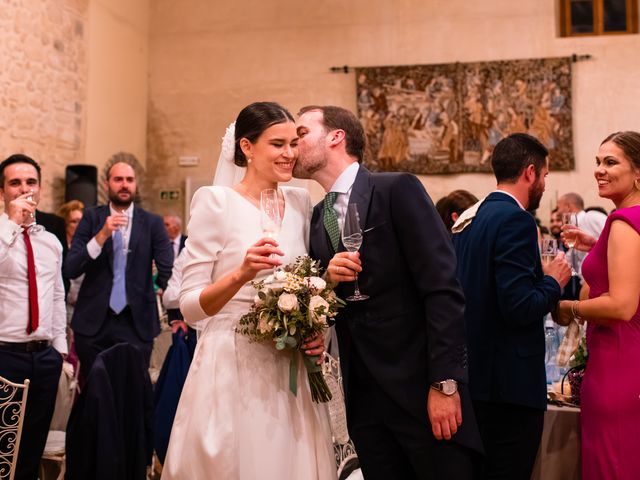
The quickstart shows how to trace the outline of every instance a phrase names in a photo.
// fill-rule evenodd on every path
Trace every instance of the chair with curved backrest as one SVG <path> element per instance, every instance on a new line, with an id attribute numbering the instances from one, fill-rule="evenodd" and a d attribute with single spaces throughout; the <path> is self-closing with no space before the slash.
<path id="1" fill-rule="evenodd" d="M 23 384 L 19 384 L 11 382 L 0 376 L 0 479 L 4 479 L 13 480 L 19 452 L 21 434 L 26 406 L 29 384 L 29 380 L 25 379 Z"/>

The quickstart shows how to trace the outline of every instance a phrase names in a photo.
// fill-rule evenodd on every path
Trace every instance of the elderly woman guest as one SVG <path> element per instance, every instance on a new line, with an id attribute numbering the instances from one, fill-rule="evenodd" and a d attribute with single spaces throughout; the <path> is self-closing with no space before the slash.
<path id="1" fill-rule="evenodd" d="M 83 215 L 84 205 L 80 200 L 72 200 L 65 203 L 59 208 L 57 214 L 65 219 L 67 244 L 70 249 L 73 236 L 78 225 Z"/>
<path id="2" fill-rule="evenodd" d="M 587 343 L 589 358 L 581 390 L 582 456 L 582 474 L 584 479 L 615 479 L 620 480 L 637 478 L 640 471 L 637 436 L 640 429 L 640 376 L 637 369 L 640 364 L 640 272 L 637 267 L 640 263 L 640 133 L 628 131 L 611 134 L 602 142 L 596 157 L 595 177 L 600 197 L 611 199 L 617 210 L 610 215 L 598 240 L 576 229 L 563 227 L 563 237 L 565 241 L 577 235 L 577 248 L 590 252 L 583 263 L 582 272 L 589 287 L 588 300 L 561 301 L 559 307 L 559 323 L 567 323 L 572 319 L 587 322 Z"/>

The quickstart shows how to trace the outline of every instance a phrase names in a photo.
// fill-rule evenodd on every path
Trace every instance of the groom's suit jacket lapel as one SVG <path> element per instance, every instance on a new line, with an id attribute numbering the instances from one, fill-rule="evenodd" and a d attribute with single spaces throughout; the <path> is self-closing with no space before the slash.
<path id="1" fill-rule="evenodd" d="M 360 222 L 360 226 L 364 234 L 368 223 L 367 220 L 369 216 L 369 209 L 374 187 L 372 183 L 371 174 L 364 166 L 360 165 L 357 175 L 352 188 L 351 194 L 349 198 L 349 203 L 355 203 L 357 206 Z"/>
<path id="2" fill-rule="evenodd" d="M 332 257 L 334 253 L 330 244 L 330 240 L 324 226 L 324 212 L 323 203 L 322 201 L 315 206 L 310 229 L 311 246 L 311 250 L 315 258 L 320 259 L 325 268 Z M 371 174 L 364 166 L 360 165 L 356 178 L 352 187 L 349 203 L 354 203 L 358 205 L 358 209 L 361 227 L 364 233 L 373 187 L 371 184 Z M 344 251 L 344 247 L 340 238 L 339 251 Z"/>

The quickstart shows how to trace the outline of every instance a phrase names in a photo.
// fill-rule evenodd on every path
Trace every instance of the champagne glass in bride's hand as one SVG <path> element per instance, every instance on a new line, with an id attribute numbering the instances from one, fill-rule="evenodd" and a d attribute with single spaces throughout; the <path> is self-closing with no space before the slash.
<path id="1" fill-rule="evenodd" d="M 277 189 L 266 189 L 261 191 L 260 200 L 261 222 L 261 226 L 264 236 L 277 240 L 280 230 L 282 221 L 280 211 L 278 193 Z M 277 270 L 274 266 L 274 272 Z M 270 258 L 274 258 L 272 254 Z"/>
<path id="2" fill-rule="evenodd" d="M 360 224 L 359 215 L 356 204 L 349 204 L 346 213 L 342 233 L 342 241 L 348 252 L 357 252 L 361 246 L 363 239 L 362 231 Z M 355 286 L 355 290 L 352 296 L 347 297 L 347 301 L 359 301 L 369 299 L 368 295 L 361 294 L 359 289 L 357 277 L 357 273 L 356 271 Z"/>
<path id="3" fill-rule="evenodd" d="M 576 245 L 578 238 L 578 222 L 576 213 L 568 212 L 562 214 L 562 225 L 568 225 L 569 227 L 563 229 L 563 234 L 564 241 L 568 248 L 571 258 L 571 275 L 576 276 L 577 274 L 574 263 L 574 252 L 573 250 Z"/>

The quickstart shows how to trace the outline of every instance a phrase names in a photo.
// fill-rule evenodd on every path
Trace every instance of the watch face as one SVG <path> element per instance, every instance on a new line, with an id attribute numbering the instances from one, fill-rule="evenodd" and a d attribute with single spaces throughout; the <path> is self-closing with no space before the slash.
<path id="1" fill-rule="evenodd" d="M 449 395 L 453 395 L 457 390 L 457 385 L 455 381 L 448 380 L 443 382 L 442 383 L 442 390 L 444 394 Z"/>

